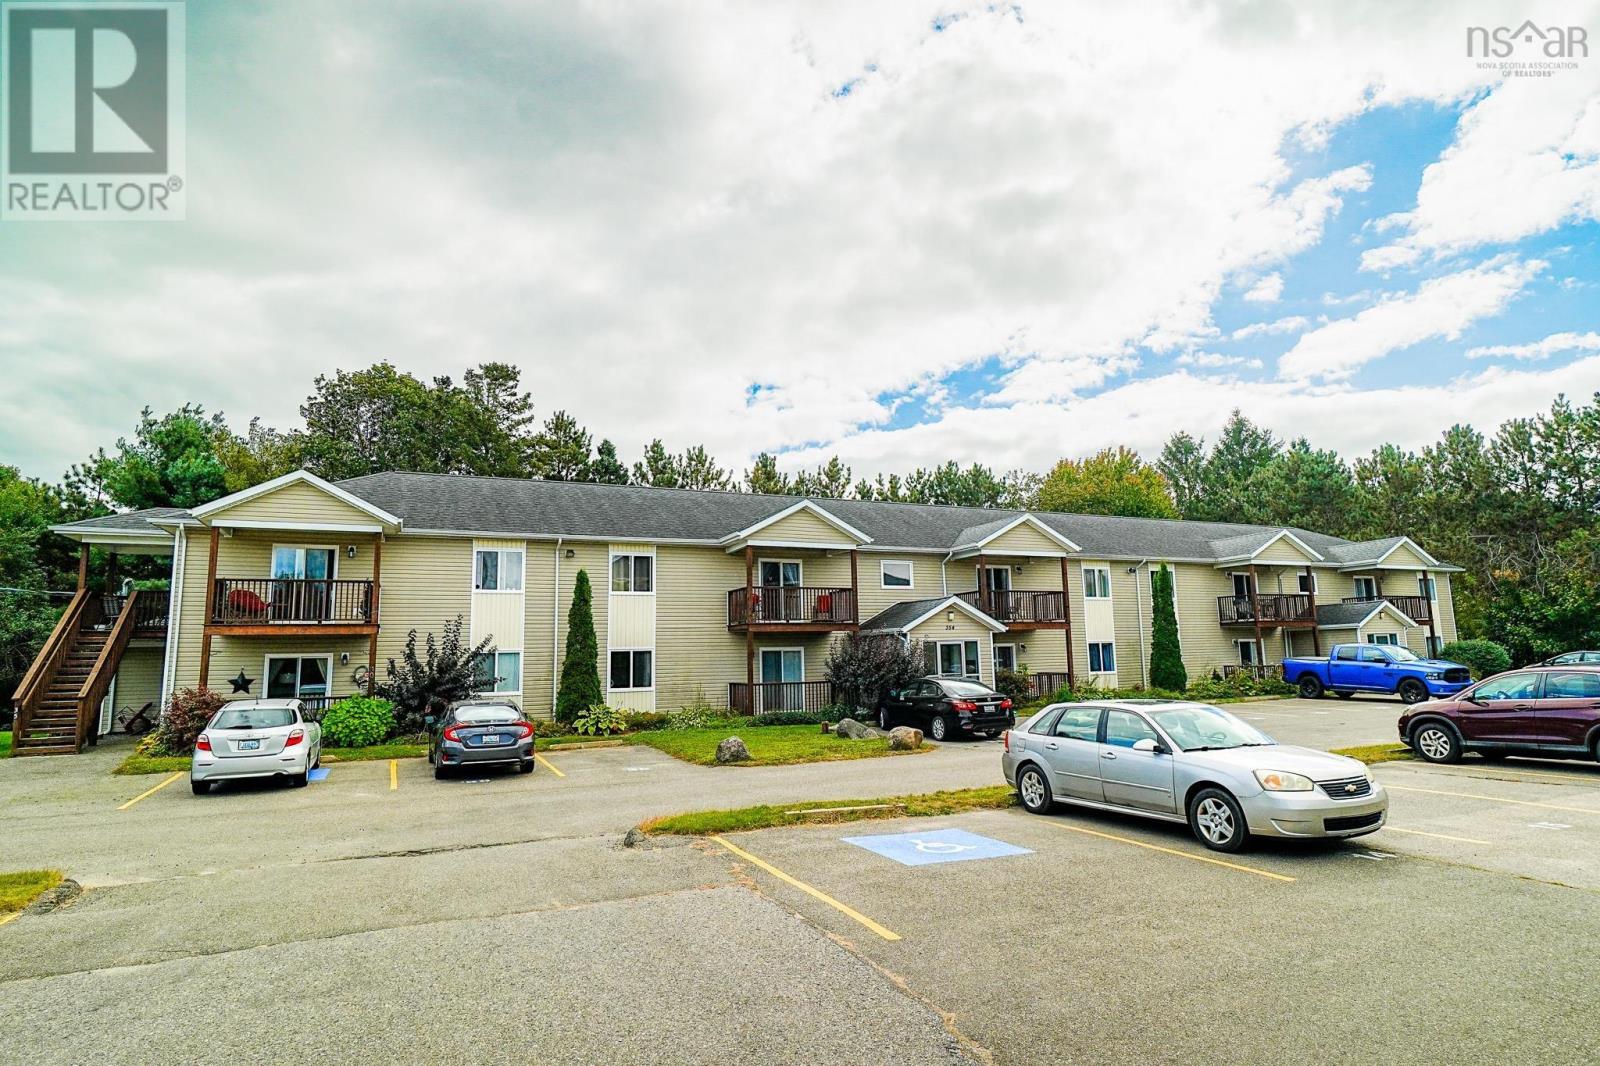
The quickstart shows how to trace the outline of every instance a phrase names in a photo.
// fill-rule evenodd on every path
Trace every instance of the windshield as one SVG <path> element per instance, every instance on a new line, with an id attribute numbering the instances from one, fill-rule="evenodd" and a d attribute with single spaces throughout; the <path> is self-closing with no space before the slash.
<path id="1" fill-rule="evenodd" d="M 515 708 L 503 705 L 483 705 L 457 708 L 454 713 L 455 722 L 463 724 L 501 724 L 518 720 L 521 716 Z"/>
<path id="2" fill-rule="evenodd" d="M 1420 661 L 1419 657 L 1406 648 L 1392 645 L 1383 648 L 1392 661 L 1403 662 Z"/>
<path id="3" fill-rule="evenodd" d="M 249 730 L 279 728 L 293 724 L 295 718 L 293 709 L 282 707 L 251 707 L 233 709 L 225 708 L 219 712 L 209 728 L 219 730 Z"/>
<path id="4" fill-rule="evenodd" d="M 1147 712 L 1182 751 L 1213 750 L 1275 744 L 1273 739 L 1236 717 L 1216 707 L 1208 705 L 1195 705 Z"/>

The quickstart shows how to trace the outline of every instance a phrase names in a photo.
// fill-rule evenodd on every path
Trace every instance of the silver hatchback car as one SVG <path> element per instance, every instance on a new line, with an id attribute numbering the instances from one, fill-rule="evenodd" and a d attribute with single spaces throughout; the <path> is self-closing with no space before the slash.
<path id="1" fill-rule="evenodd" d="M 1361 761 L 1280 743 L 1230 713 L 1205 703 L 1150 700 L 1129 700 L 1051 705 L 1005 735 L 1001 762 L 1007 782 L 1016 788 L 1025 810 L 1043 815 L 1056 801 L 1188 824 L 1196 838 L 1213 851 L 1240 851 L 1252 835 L 1288 838 L 1354 837 L 1381 829 L 1387 816 L 1388 796 Z"/>

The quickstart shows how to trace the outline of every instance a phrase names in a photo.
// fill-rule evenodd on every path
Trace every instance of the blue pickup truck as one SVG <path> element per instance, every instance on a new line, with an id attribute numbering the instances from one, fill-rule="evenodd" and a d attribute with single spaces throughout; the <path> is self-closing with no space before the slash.
<path id="1" fill-rule="evenodd" d="M 1347 698 L 1357 692 L 1376 692 L 1397 694 L 1406 704 L 1450 696 L 1466 688 L 1471 682 L 1470 672 L 1465 665 L 1442 660 L 1422 659 L 1400 645 L 1352 644 L 1335 645 L 1326 658 L 1289 658 L 1282 663 L 1284 681 L 1297 687 L 1300 697 L 1315 699 L 1328 692 Z"/>

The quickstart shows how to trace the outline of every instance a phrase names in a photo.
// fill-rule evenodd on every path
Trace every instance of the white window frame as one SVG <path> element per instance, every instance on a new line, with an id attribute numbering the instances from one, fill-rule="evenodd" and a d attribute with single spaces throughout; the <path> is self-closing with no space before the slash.
<path id="1" fill-rule="evenodd" d="M 1117 672 L 1115 641 L 1092 641 L 1086 642 L 1086 656 L 1089 662 L 1089 673 L 1098 676 L 1115 676 Z M 1097 670 L 1093 664 L 1093 649 L 1100 649 L 1101 666 Z M 1109 670 L 1105 668 L 1105 648 L 1111 649 L 1111 665 Z"/>
<path id="2" fill-rule="evenodd" d="M 472 587 L 474 593 L 523 595 L 526 585 L 526 550 L 522 548 L 475 547 L 473 551 L 472 570 Z M 518 587 L 514 589 L 499 587 L 491 589 L 479 586 L 478 556 L 492 553 L 498 555 L 496 574 L 497 584 L 503 584 L 504 576 L 509 572 L 505 557 L 510 554 L 520 555 L 520 563 L 516 570 Z"/>
<path id="3" fill-rule="evenodd" d="M 806 680 L 805 648 L 796 646 L 774 647 L 763 647 L 758 648 L 757 662 L 760 667 L 764 662 L 763 655 L 769 652 L 782 654 L 791 652 L 796 653 L 800 656 L 801 674 L 801 684 Z M 763 667 L 757 684 L 787 684 L 796 682 L 784 682 L 780 679 L 775 681 L 769 680 L 765 676 Z"/>
<path id="4" fill-rule="evenodd" d="M 608 566 L 608 585 L 612 595 L 637 595 L 641 596 L 654 595 L 657 585 L 657 564 L 654 552 L 636 551 L 613 551 L 609 553 Z M 640 557 L 650 559 L 651 587 L 649 591 L 638 591 L 633 587 L 637 582 L 637 561 Z M 618 558 L 627 558 L 632 560 L 629 565 L 629 589 L 620 590 L 615 587 L 614 565 Z"/>
<path id="5" fill-rule="evenodd" d="M 263 656 L 263 669 L 261 678 L 262 690 L 259 698 L 288 698 L 303 699 L 299 692 L 300 685 L 299 668 L 297 664 L 296 693 L 293 697 L 267 697 L 267 690 L 272 674 L 270 663 L 274 660 L 293 659 L 291 660 L 321 659 L 326 665 L 327 691 L 323 697 L 331 703 L 335 698 L 334 654 L 317 651 L 309 652 L 269 652 Z"/>
<path id="6" fill-rule="evenodd" d="M 903 589 L 915 589 L 915 568 L 913 560 L 901 559 L 885 559 L 880 561 L 880 589 L 896 591 Z M 904 566 L 907 571 L 907 583 L 903 585 L 892 585 L 886 582 L 887 568 L 891 566 Z"/>
<path id="7" fill-rule="evenodd" d="M 608 692 L 650 692 L 655 690 L 656 666 L 654 659 L 655 648 L 649 647 L 612 647 L 608 651 L 606 679 Z M 629 655 L 629 686 L 625 688 L 612 686 L 611 665 L 611 658 L 619 653 Z M 650 686 L 636 686 L 632 684 L 636 670 L 635 656 L 642 653 L 648 654 L 650 658 Z"/>
<path id="8" fill-rule="evenodd" d="M 986 565 L 984 569 L 983 588 L 986 592 L 1000 592 L 1009 593 L 1015 591 L 1012 584 L 1014 576 L 1010 565 Z M 1004 588 L 996 588 L 992 582 L 990 575 L 996 573 L 1004 573 L 1006 577 Z"/>
<path id="9" fill-rule="evenodd" d="M 1378 596 L 1377 578 L 1371 576 L 1354 576 L 1352 580 L 1352 589 L 1355 598 L 1359 600 L 1375 600 Z M 1370 594 L 1364 594 L 1362 590 L 1364 584 L 1370 588 Z"/>
<path id="10" fill-rule="evenodd" d="M 936 642 L 935 665 L 938 669 L 938 676 L 975 680 L 981 681 L 982 645 L 978 638 L 960 638 L 952 640 L 940 640 Z M 958 648 L 963 671 L 958 674 L 947 674 L 942 671 L 943 658 L 942 649 L 946 646 L 954 646 Z M 971 674 L 966 673 L 967 659 L 965 648 L 969 644 L 976 645 L 978 652 L 976 657 L 977 671 Z"/>
<path id="11" fill-rule="evenodd" d="M 1296 588 L 1302 594 L 1308 594 L 1315 597 L 1319 592 L 1318 581 L 1317 574 L 1312 570 L 1308 575 L 1305 571 L 1301 571 L 1297 576 L 1297 583 Z M 1310 581 L 1310 589 L 1302 587 L 1308 577 Z"/>
<path id="12" fill-rule="evenodd" d="M 1248 599 L 1253 595 L 1259 595 L 1259 583 L 1253 579 L 1251 574 L 1247 571 L 1229 571 L 1231 591 L 1231 596 L 1236 599 Z M 1240 593 L 1238 579 L 1244 579 L 1244 592 Z"/>
<path id="13" fill-rule="evenodd" d="M 1367 633 L 1366 642 L 1371 645 L 1388 646 L 1400 646 L 1402 642 L 1400 636 L 1394 633 Z"/>
<path id="14" fill-rule="evenodd" d="M 475 691 L 473 695 L 521 695 L 524 664 L 524 654 L 521 648 L 497 648 L 484 653 L 484 657 L 492 657 L 494 660 L 492 668 L 495 676 L 499 677 L 499 655 L 514 654 L 518 656 L 518 666 L 514 678 L 509 676 L 496 683 L 496 687 Z M 510 685 L 514 683 L 514 687 L 500 689 L 497 685 L 504 684 Z"/>
<path id="15" fill-rule="evenodd" d="M 1431 574 L 1423 573 L 1418 575 L 1419 593 L 1430 603 L 1437 602 L 1437 583 Z"/>
<path id="16" fill-rule="evenodd" d="M 1107 566 L 1099 566 L 1083 565 L 1081 569 L 1083 596 L 1084 600 L 1108 601 L 1112 600 L 1111 579 L 1111 568 Z M 1104 595 L 1098 594 L 1098 580 L 1095 584 L 1096 595 L 1090 595 L 1091 584 L 1090 579 L 1090 573 L 1097 573 L 1104 576 Z"/>
<path id="17" fill-rule="evenodd" d="M 1261 666 L 1256 660 L 1261 653 L 1261 649 L 1256 647 L 1255 639 L 1249 640 L 1234 640 L 1233 645 L 1233 658 L 1241 666 Z M 1246 655 L 1246 649 L 1250 651 Z"/>
<path id="18" fill-rule="evenodd" d="M 763 557 L 756 560 L 755 574 L 756 588 L 779 588 L 804 587 L 805 583 L 803 564 L 803 559 L 793 558 Z M 769 563 L 777 564 L 779 568 L 779 584 L 774 586 L 768 586 L 762 583 L 762 567 Z M 798 579 L 794 586 L 782 585 L 782 567 L 786 564 L 792 564 L 796 566 Z"/>
<path id="19" fill-rule="evenodd" d="M 995 643 L 991 642 L 994 656 L 993 667 L 997 674 L 1002 669 L 1016 670 L 1019 664 L 1016 644 L 1007 642 L 1003 643 Z M 1002 667 L 999 653 L 1002 648 L 1009 650 L 1012 664 L 1008 667 Z"/>
<path id="20" fill-rule="evenodd" d="M 311 550 L 331 551 L 332 567 L 328 580 L 337 580 L 341 548 L 337 545 L 284 542 L 286 543 L 273 543 L 269 560 L 269 575 L 274 580 L 320 580 L 308 578 L 278 578 L 271 573 L 275 568 L 276 556 L 280 550 L 293 550 L 299 553 L 300 564 L 298 569 L 304 571 L 304 552 Z"/>

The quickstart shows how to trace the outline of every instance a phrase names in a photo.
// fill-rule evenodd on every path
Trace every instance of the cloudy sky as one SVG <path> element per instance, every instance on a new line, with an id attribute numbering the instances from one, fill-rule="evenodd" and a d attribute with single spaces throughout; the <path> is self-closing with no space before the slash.
<path id="1" fill-rule="evenodd" d="M 1034 468 L 1120 442 L 1153 454 L 1174 429 L 1213 433 L 1234 406 L 1278 431 L 1357 455 L 1386 439 L 1419 446 L 1457 420 L 1485 427 L 1600 387 L 1600 3 L 1074 4 L 652 2 L 206 2 L 189 4 L 186 223 L 0 225 L 0 460 L 46 478 L 130 428 L 140 407 L 199 402 L 242 428 L 251 414 L 290 427 L 316 373 L 386 359 L 425 378 L 496 358 L 518 363 L 542 415 L 563 407 L 632 457 L 655 435 L 676 449 L 698 441 L 739 469 L 760 449 L 796 468 L 837 452 L 860 473 L 955 459 Z M 1467 25 L 1519 24 L 1525 15 L 1589 28 L 1597 55 L 1549 78 L 1509 78 L 1465 56 Z"/>

